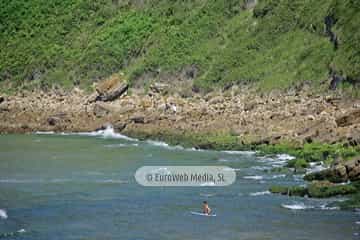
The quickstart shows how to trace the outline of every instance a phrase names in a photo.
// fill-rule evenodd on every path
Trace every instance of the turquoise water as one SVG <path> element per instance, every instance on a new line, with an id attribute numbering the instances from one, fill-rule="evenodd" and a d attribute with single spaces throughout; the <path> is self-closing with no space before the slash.
<path id="1" fill-rule="evenodd" d="M 331 200 L 321 200 L 289 197 L 270 194 L 266 191 L 271 184 L 303 184 L 301 177 L 297 176 L 272 173 L 265 173 L 264 169 L 283 164 L 286 156 L 259 157 L 250 152 L 235 152 L 199 151 L 168 146 L 158 142 L 142 142 L 124 138 L 111 132 L 78 135 L 56 135 L 52 134 L 6 135 L 0 136 L 0 238 L 9 239 L 173 239 L 318 239 L 357 239 L 360 226 L 355 223 L 359 218 L 358 212 L 342 211 L 328 207 Z M 237 180 L 233 185 L 226 187 L 143 187 L 137 184 L 134 177 L 136 169 L 145 165 L 225 165 L 237 169 Z M 200 211 L 202 200 L 207 200 L 217 217 L 206 217 L 191 215 L 190 211 Z"/>

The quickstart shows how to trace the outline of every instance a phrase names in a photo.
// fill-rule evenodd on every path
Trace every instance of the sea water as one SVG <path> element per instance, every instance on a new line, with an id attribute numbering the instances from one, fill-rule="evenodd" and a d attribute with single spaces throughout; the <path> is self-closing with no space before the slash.
<path id="1" fill-rule="evenodd" d="M 343 200 L 337 198 L 324 200 L 284 196 L 271 194 L 268 189 L 272 184 L 289 185 L 300 185 L 305 184 L 299 175 L 271 173 L 269 169 L 286 163 L 292 157 L 287 155 L 261 156 L 253 152 L 196 150 L 154 141 L 140 141 L 115 133 L 110 128 L 103 131 L 77 134 L 36 133 L 25 135 L 0 135 L 0 238 L 19 239 L 147 239 L 272 239 L 276 240 L 301 239 L 358 239 L 360 225 L 356 223 L 360 217 L 355 211 L 342 211 L 332 206 L 332 202 Z M 133 175 L 139 167 L 151 165 L 162 165 L 227 166 L 235 169 L 237 176 L 235 183 L 225 187 L 144 187 L 137 184 Z M 192 215 L 192 211 L 199 212 L 205 199 L 217 216 L 210 218 Z"/>

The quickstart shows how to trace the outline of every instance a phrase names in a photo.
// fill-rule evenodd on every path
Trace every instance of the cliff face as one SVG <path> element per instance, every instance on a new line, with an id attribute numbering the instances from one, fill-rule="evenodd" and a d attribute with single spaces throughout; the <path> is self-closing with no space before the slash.
<path id="1" fill-rule="evenodd" d="M 342 82 L 358 83 L 360 76 L 360 2 L 355 0 L 311 0 L 305 1 L 295 0 L 243 0 L 206 0 L 185 1 L 145 0 L 141 1 L 135 0 L 120 1 L 108 0 L 29 0 L 0 1 L 0 87 L 2 91 L 17 87 L 25 88 L 40 87 L 45 88 L 54 85 L 71 88 L 75 85 L 88 88 L 93 82 L 107 77 L 114 73 L 123 72 L 133 85 L 144 89 L 153 80 L 173 83 L 186 91 L 195 91 L 220 87 L 226 88 L 234 84 L 253 83 L 264 89 L 285 88 L 309 82 L 316 86 L 335 87 Z"/>

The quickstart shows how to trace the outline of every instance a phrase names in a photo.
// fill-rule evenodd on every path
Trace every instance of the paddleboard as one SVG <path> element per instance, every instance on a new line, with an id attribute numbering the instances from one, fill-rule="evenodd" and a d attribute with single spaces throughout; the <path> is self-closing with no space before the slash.
<path id="1" fill-rule="evenodd" d="M 199 212 L 191 212 L 192 215 L 205 216 L 210 217 L 214 217 L 217 215 L 215 214 L 206 214 Z"/>

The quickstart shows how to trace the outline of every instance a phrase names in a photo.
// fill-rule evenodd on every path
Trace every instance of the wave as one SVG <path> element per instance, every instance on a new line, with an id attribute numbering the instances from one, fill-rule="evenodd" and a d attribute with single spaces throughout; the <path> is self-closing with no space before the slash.
<path id="1" fill-rule="evenodd" d="M 0 218 L 3 219 L 7 219 L 8 217 L 7 213 L 4 209 L 0 209 Z"/>
<path id="2" fill-rule="evenodd" d="M 255 175 L 253 176 L 245 176 L 242 178 L 246 179 L 257 180 L 262 180 L 263 178 L 263 176 Z"/>
<path id="3" fill-rule="evenodd" d="M 26 230 L 24 229 L 19 229 L 19 230 L 15 232 L 1 233 L 0 234 L 0 238 L 13 237 L 15 237 L 20 234 L 26 233 Z"/>
<path id="4" fill-rule="evenodd" d="M 294 210 L 307 210 L 311 209 L 316 210 L 339 210 L 339 207 L 333 206 L 329 206 L 326 204 L 322 204 L 318 206 L 310 205 L 306 205 L 303 203 L 295 203 L 291 204 L 281 204 L 282 207 L 287 209 Z"/>
<path id="5" fill-rule="evenodd" d="M 252 166 L 251 169 L 255 170 L 264 171 L 269 170 L 272 168 L 268 166 Z"/>
<path id="6" fill-rule="evenodd" d="M 119 133 L 116 133 L 111 125 L 110 125 L 105 128 L 106 129 L 96 131 L 88 132 L 76 132 L 66 133 L 64 132 L 60 133 L 56 133 L 52 131 L 38 131 L 34 133 L 36 134 L 43 135 L 58 134 L 67 136 L 68 135 L 90 136 L 97 137 L 109 138 L 118 139 L 123 139 L 129 141 L 138 141 L 138 139 L 128 137 Z"/>
<path id="7" fill-rule="evenodd" d="M 51 135 L 56 133 L 53 131 L 36 131 L 35 134 L 42 135 Z"/>
<path id="8" fill-rule="evenodd" d="M 181 145 L 172 146 L 164 142 L 152 140 L 146 140 L 147 143 L 154 146 L 161 147 L 172 150 L 184 150 L 184 147 L 180 146 Z"/>
<path id="9" fill-rule="evenodd" d="M 286 177 L 286 174 L 277 174 L 279 175 L 274 175 L 269 178 L 273 179 L 282 178 Z"/>
<path id="10" fill-rule="evenodd" d="M 216 195 L 215 193 L 212 194 L 200 193 L 200 196 L 205 197 L 212 197 Z"/>
<path id="11" fill-rule="evenodd" d="M 236 155 L 253 155 L 257 153 L 256 151 L 220 151 L 227 154 Z"/>
<path id="12" fill-rule="evenodd" d="M 276 155 L 277 159 L 282 160 L 288 161 L 286 160 L 291 160 L 295 159 L 295 157 L 287 154 L 278 154 Z"/>
<path id="13" fill-rule="evenodd" d="M 318 162 L 320 163 L 315 162 L 311 162 L 310 164 L 310 168 L 307 168 L 306 171 L 307 174 L 321 171 L 326 169 L 330 167 L 326 167 L 323 162 Z"/>
<path id="14" fill-rule="evenodd" d="M 114 148 L 129 147 L 136 146 L 140 145 L 138 143 L 126 144 L 121 143 L 119 144 L 107 144 L 103 146 L 110 148 Z"/>
<path id="15" fill-rule="evenodd" d="M 64 135 L 72 135 L 91 136 L 96 136 L 105 138 L 122 139 L 130 141 L 138 141 L 138 139 L 128 137 L 119 133 L 116 133 L 111 125 L 108 125 L 104 130 L 100 130 L 91 132 L 83 132 L 63 134 Z"/>
<path id="16" fill-rule="evenodd" d="M 262 192 L 257 192 L 251 193 L 248 195 L 253 196 L 259 196 L 271 194 L 270 191 L 260 191 Z"/>
<path id="17" fill-rule="evenodd" d="M 221 158 L 216 161 L 220 162 L 229 162 L 232 160 L 226 159 Z"/>
<path id="18" fill-rule="evenodd" d="M 281 204 L 282 207 L 288 209 L 294 210 L 298 210 L 313 209 L 314 207 L 315 206 L 306 205 L 303 203 L 296 203 L 294 204 Z"/>

